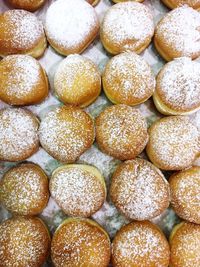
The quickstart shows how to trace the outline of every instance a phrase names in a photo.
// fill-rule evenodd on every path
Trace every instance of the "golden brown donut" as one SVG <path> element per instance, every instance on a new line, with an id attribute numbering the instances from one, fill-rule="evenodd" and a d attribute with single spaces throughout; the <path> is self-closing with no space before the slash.
<path id="1" fill-rule="evenodd" d="M 93 214 L 100 209 L 104 202 L 106 197 L 106 187 L 104 179 L 98 169 L 94 167 L 89 165 L 79 164 L 67 164 L 69 165 L 64 165 L 56 169 L 53 173 L 50 182 L 50 189 L 51 195 L 66 214 L 70 216 L 81 217 L 89 217 Z"/>
<path id="2" fill-rule="evenodd" d="M 170 61 L 177 57 L 181 57 L 185 56 L 194 59 L 200 56 L 200 37 L 199 39 L 200 31 L 200 16 L 199 12 L 187 6 L 182 6 L 171 11 L 164 16 L 160 21 L 157 26 L 155 31 L 154 42 L 156 48 L 158 52 L 166 61 Z"/>
<path id="3" fill-rule="evenodd" d="M 132 220 L 148 220 L 160 215 L 169 205 L 169 186 L 167 181 L 161 171 L 152 164 L 144 159 L 137 158 L 133 160 L 126 161 L 118 166 L 112 177 L 111 183 L 110 192 L 111 199 L 115 206 L 128 218 Z"/>
<path id="4" fill-rule="evenodd" d="M 158 120 L 154 122 L 148 130 L 149 134 L 149 141 L 147 145 L 146 151 L 151 162 L 159 168 L 165 170 L 181 170 L 191 166 L 200 151 L 199 144 L 199 136 L 197 128 L 191 123 L 187 117 L 179 116 L 170 116 Z"/>
<path id="5" fill-rule="evenodd" d="M 134 158 L 142 152 L 146 145 L 148 141 L 147 125 L 145 120 L 139 111 L 139 110 L 129 106 L 120 104 L 121 105 L 115 105 L 108 107 L 103 111 L 99 115 L 96 120 L 96 140 L 100 149 L 107 154 L 116 158 L 123 160 L 130 159 Z"/>
<path id="6" fill-rule="evenodd" d="M 91 147 L 93 143 L 95 138 L 94 125 L 93 119 L 84 111 L 79 108 L 70 106 L 61 106 L 63 107 L 58 107 L 48 113 L 41 122 L 39 132 L 40 142 L 43 147 L 50 155 L 58 160 L 63 162 L 70 163 L 74 162 L 84 152 Z"/>
<path id="7" fill-rule="evenodd" d="M 27 55 L 11 55 L 6 57 L 0 61 L 0 74 L 1 72 L 0 81 L 0 99 L 5 102 L 11 105 L 28 105 L 37 104 L 41 102 L 45 99 L 48 94 L 48 80 L 46 74 L 44 70 L 38 61 L 32 57 Z"/>
<path id="8" fill-rule="evenodd" d="M 87 106 L 94 102 L 99 95 L 101 91 L 101 76 L 99 71 L 96 65 L 89 59 L 80 55 L 70 55 L 62 61 L 59 65 L 54 78 L 54 88 L 56 93 L 58 97 L 63 103 L 67 104 L 76 105 L 82 107 Z"/>
<path id="9" fill-rule="evenodd" d="M 199 224 L 200 224 L 200 204 L 199 200 L 200 192 L 200 167 L 196 166 L 176 173 L 172 175 L 171 176 L 169 180 L 171 195 L 171 203 L 172 207 L 178 216 L 185 220 Z"/>
<path id="10" fill-rule="evenodd" d="M 0 23 L 1 27 L 0 36 L 0 56 L 3 57 L 7 55 L 16 54 L 27 54 L 36 58 L 42 56 L 47 46 L 46 39 L 43 28 L 42 24 L 35 15 L 27 11 L 23 10 L 8 10 L 0 15 Z"/>
<path id="11" fill-rule="evenodd" d="M 162 1 L 165 5 L 171 9 L 172 9 L 185 5 L 192 7 L 194 9 L 199 10 L 200 8 L 200 1 L 198 0 L 162 0 Z"/>
<path id="12" fill-rule="evenodd" d="M 93 7 L 85 1 L 81 0 L 57 0 L 48 8 L 46 16 L 45 29 L 48 41 L 53 48 L 59 53 L 63 55 L 66 55 L 78 53 L 79 54 L 83 52 L 95 38 L 97 36 L 99 29 L 99 23 L 97 15 Z"/>
<path id="13" fill-rule="evenodd" d="M 170 251 L 169 250 L 169 245 L 163 233 L 157 226 L 153 224 L 148 221 L 138 222 L 135 221 L 124 226 L 118 231 L 112 243 L 112 262 L 114 267 L 153 267 L 157 266 L 162 267 L 168 267 Z"/>
<path id="14" fill-rule="evenodd" d="M 170 236 L 170 240 L 169 240 L 171 251 L 170 263 L 170 267 L 199 267 L 200 265 L 200 252 L 199 254 L 200 248 L 200 225 L 195 224 L 191 223 L 183 222 L 174 227 Z"/>
<path id="15" fill-rule="evenodd" d="M 49 253 L 50 247 L 50 235 L 47 228 L 42 220 L 36 217 L 30 218 L 20 217 L 17 217 L 7 220 L 0 224 L 0 267 L 14 267 L 12 266 L 20 267 L 25 266 L 34 267 L 38 267 L 43 265 L 47 258 Z"/>
<path id="16" fill-rule="evenodd" d="M 33 11 L 32 12 L 37 10 L 38 9 L 44 4 L 46 0 L 6 0 L 15 8 L 24 9 L 29 11 Z"/>
<path id="17" fill-rule="evenodd" d="M 112 54 L 118 54 L 122 52 L 129 51 L 135 52 L 139 54 L 148 46 L 154 33 L 154 29 L 153 18 L 152 14 L 148 7 L 142 4 L 135 2 L 129 1 L 127 2 L 119 3 L 111 7 L 106 13 L 103 20 L 100 33 L 102 43 L 107 51 Z"/>
<path id="18" fill-rule="evenodd" d="M 152 70 L 148 64 L 143 58 L 132 52 L 125 52 L 127 53 L 122 53 L 110 59 L 107 64 L 103 73 L 102 79 L 104 91 L 109 100 L 115 104 L 125 104 L 133 106 L 144 102 L 151 97 L 154 91 L 155 87 L 155 79 Z"/>
<path id="19" fill-rule="evenodd" d="M 185 115 L 193 113 L 200 109 L 200 97 L 199 99 L 200 91 L 200 63 L 196 61 L 192 61 L 189 57 L 182 57 L 181 58 L 177 58 L 170 62 L 165 65 L 160 71 L 157 77 L 156 88 L 153 97 L 154 102 L 158 110 L 162 113 L 166 115 Z"/>
<path id="20" fill-rule="evenodd" d="M 55 267 L 62 267 L 66 266 L 75 267 L 83 266 L 84 267 L 88 266 L 93 267 L 107 267 L 109 263 L 110 257 L 110 240 L 108 235 L 104 229 L 94 221 L 89 219 L 68 218 L 58 227 L 54 235 L 52 240 L 51 251 L 51 257 Z"/>
<path id="21" fill-rule="evenodd" d="M 25 163 L 12 168 L 6 172 L 0 182 L 0 201 L 6 209 L 15 214 L 24 215 L 35 215 L 41 213 L 46 206 L 48 202 L 49 197 L 48 184 L 48 178 L 45 173 L 38 165 L 31 163 Z"/>
<path id="22" fill-rule="evenodd" d="M 19 161 L 24 160 L 31 156 L 37 151 L 39 147 L 39 143 L 38 132 L 39 124 L 38 120 L 35 115 L 31 112 L 25 109 L 17 108 L 6 108 L 0 110 L 0 160 L 7 161 Z"/>
<path id="23" fill-rule="evenodd" d="M 87 2 L 93 6 L 97 5 L 98 4 L 100 0 L 86 0 Z"/>

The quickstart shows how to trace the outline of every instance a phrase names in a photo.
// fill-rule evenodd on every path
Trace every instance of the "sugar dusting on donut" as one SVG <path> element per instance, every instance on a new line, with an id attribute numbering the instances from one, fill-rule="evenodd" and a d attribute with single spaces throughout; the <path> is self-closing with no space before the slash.
<path id="1" fill-rule="evenodd" d="M 6 92 L 8 97 L 12 98 L 13 94 L 16 98 L 21 99 L 22 97 L 26 97 L 27 94 L 32 92 L 34 87 L 35 88 L 38 84 L 39 85 L 41 77 L 41 68 L 37 61 L 35 60 L 31 57 L 24 55 L 14 55 L 6 57 L 2 62 L 1 61 L 2 66 L 0 66 L 4 71 L 2 71 L 1 76 L 2 81 L 4 79 L 3 84 L 4 88 L 4 91 L 6 87 Z M 6 76 L 6 79 L 3 78 Z M 1 84 L 0 87 L 1 89 Z"/>
<path id="2" fill-rule="evenodd" d="M 139 99 L 140 100 L 147 97 L 147 95 L 151 95 L 155 86 L 155 80 L 152 72 L 149 65 L 139 56 L 133 53 L 124 53 L 117 56 L 113 57 L 109 63 L 108 62 L 107 68 L 105 72 L 105 77 L 104 81 L 106 85 L 107 90 L 110 91 L 109 88 L 111 88 L 111 91 L 115 94 L 119 93 L 121 101 L 127 101 L 131 98 Z M 117 81 L 117 86 L 115 85 Z"/>
<path id="3" fill-rule="evenodd" d="M 191 60 L 190 58 L 182 57 L 183 58 L 178 58 L 171 62 L 167 64 L 161 72 L 160 76 L 158 76 L 158 88 L 157 92 L 162 101 L 168 105 L 172 108 L 174 107 L 177 111 L 194 109 L 200 105 L 200 63 Z"/>
<path id="4" fill-rule="evenodd" d="M 6 20 L 8 20 L 9 25 L 8 23 L 9 28 L 5 29 L 6 36 L 8 36 L 10 41 L 15 48 L 24 49 L 29 50 L 27 49 L 31 48 L 39 42 L 44 33 L 43 29 L 42 24 L 37 18 L 35 15 L 27 11 L 23 10 L 10 10 L 5 12 L 2 16 L 4 16 Z"/>
<path id="5" fill-rule="evenodd" d="M 118 45 L 122 45 L 126 51 L 136 48 L 140 45 L 144 43 L 146 39 L 151 38 L 154 31 L 153 18 L 149 8 L 142 4 L 134 2 L 119 3 L 111 7 L 105 15 L 104 20 L 102 26 L 104 34 L 113 42 Z M 131 40 L 135 41 L 130 44 L 124 44 L 124 40 Z"/>
<path id="6" fill-rule="evenodd" d="M 166 181 L 164 177 L 161 172 L 150 163 L 141 159 L 135 159 L 137 160 L 127 161 L 120 166 L 118 170 L 114 176 L 112 185 L 111 190 L 114 199 L 116 199 L 116 204 L 126 216 L 132 219 L 139 220 L 143 220 L 152 218 L 157 216 L 161 213 L 164 208 L 167 208 L 169 195 L 169 189 Z"/>
<path id="7" fill-rule="evenodd" d="M 38 128 L 38 122 L 29 111 L 23 109 L 17 108 L 9 108 L 0 110 L 0 158 L 3 159 L 12 160 L 13 157 L 17 157 L 22 155 L 34 147 L 38 147 L 38 136 L 37 132 Z"/>
<path id="8" fill-rule="evenodd" d="M 84 1 L 80 0 L 58 0 L 51 5 L 47 11 L 46 20 L 45 26 L 48 38 L 52 39 L 59 45 L 66 48 L 71 48 L 75 47 L 83 42 L 90 35 L 93 30 L 95 25 L 98 24 L 98 19 L 93 7 Z"/>
<path id="9" fill-rule="evenodd" d="M 81 170 L 81 168 L 72 167 L 70 168 L 64 169 L 56 172 L 53 176 L 51 182 L 51 194 L 66 212 L 74 216 L 78 214 L 88 215 L 92 212 L 94 213 L 103 203 L 105 196 L 105 192 L 104 187 L 101 181 L 96 177 L 92 174 L 87 171 Z"/>
<path id="10" fill-rule="evenodd" d="M 161 21 L 158 25 L 156 32 L 156 38 L 163 38 L 170 50 L 173 47 L 184 56 L 191 56 L 191 54 L 199 53 L 200 49 L 200 16 L 199 12 L 187 6 L 183 6 L 175 9 L 167 14 Z"/>
<path id="11" fill-rule="evenodd" d="M 151 127 L 149 143 L 151 147 L 151 151 L 160 163 L 161 161 L 163 165 L 172 166 L 177 169 L 183 166 L 187 167 L 191 165 L 191 161 L 195 159 L 199 150 L 199 139 L 198 141 L 199 136 L 197 128 L 192 124 L 189 121 L 188 117 L 174 116 L 175 117 L 169 116 L 171 117 L 166 117 L 162 119 L 155 122 Z"/>
<path id="12" fill-rule="evenodd" d="M 0 226 L 0 261 L 5 265 L 10 267 L 16 264 L 22 266 L 37 266 L 44 262 L 45 258 L 48 254 L 49 244 L 49 239 L 47 231 L 39 220 L 35 218 L 28 218 L 18 217 L 15 219 L 11 219 L 2 223 Z"/>
<path id="13" fill-rule="evenodd" d="M 73 162 L 83 153 L 85 149 L 89 148 L 92 144 L 94 139 L 94 135 L 93 122 L 87 113 L 78 108 L 68 106 L 58 107 L 54 110 L 49 112 L 43 120 L 41 121 L 39 133 L 40 135 L 40 141 L 43 147 L 53 155 L 65 162 Z"/>

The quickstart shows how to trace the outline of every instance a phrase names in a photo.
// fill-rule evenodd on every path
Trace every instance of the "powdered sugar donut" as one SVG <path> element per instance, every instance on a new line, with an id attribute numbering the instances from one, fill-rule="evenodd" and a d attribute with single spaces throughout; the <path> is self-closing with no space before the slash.
<path id="1" fill-rule="evenodd" d="M 51 238 L 48 230 L 44 222 L 40 219 L 36 217 L 29 218 L 19 217 L 14 217 L 5 221 L 0 224 L 0 262 L 3 263 L 3 266 L 42 266 L 45 262 L 49 254 Z"/>
<path id="2" fill-rule="evenodd" d="M 112 54 L 118 54 L 125 51 L 133 51 L 139 54 L 148 46 L 154 33 L 153 17 L 148 7 L 142 4 L 135 2 L 127 1 L 129 2 L 119 3 L 111 7 L 106 13 L 103 20 L 100 34 L 102 42 L 106 50 Z"/>
<path id="3" fill-rule="evenodd" d="M 7 0 L 12 6 L 16 8 L 23 9 L 30 11 L 35 11 L 41 7 L 45 2 L 47 0 Z"/>
<path id="4" fill-rule="evenodd" d="M 72 218 L 68 218 L 62 222 L 62 224 L 58 227 L 53 236 L 51 246 L 51 257 L 55 267 L 68 266 L 79 266 L 102 267 L 106 267 L 109 265 L 110 257 L 110 240 L 108 235 L 104 229 L 98 224 L 95 221 L 88 219 Z"/>
<path id="5" fill-rule="evenodd" d="M 60 54 L 66 55 L 83 52 L 95 38 L 98 32 L 99 28 L 99 22 L 95 11 L 93 7 L 85 1 L 81 0 L 58 0 L 49 7 L 47 11 L 46 18 L 45 27 L 47 38 L 52 47 Z"/>
<path id="6" fill-rule="evenodd" d="M 1 72 L 0 81 L 0 99 L 5 102 L 12 105 L 26 105 L 35 104 L 39 103 L 45 99 L 48 94 L 48 80 L 45 72 L 39 62 L 30 56 L 26 55 L 11 55 L 6 57 L 0 61 L 0 74 Z"/>
<path id="7" fill-rule="evenodd" d="M 111 0 L 115 3 L 125 2 L 132 1 L 139 2 L 143 2 L 145 0 Z"/>
<path id="8" fill-rule="evenodd" d="M 147 145 L 146 149 L 148 156 L 154 165 L 164 170 L 181 170 L 185 168 L 190 167 L 195 159 L 198 155 L 200 151 L 199 142 L 199 136 L 197 128 L 191 123 L 187 117 L 179 116 L 171 116 L 160 119 L 154 122 L 148 130 L 149 134 L 149 141 Z"/>
<path id="9" fill-rule="evenodd" d="M 154 102 L 158 110 L 162 113 L 168 115 L 184 115 L 189 114 L 195 112 L 200 109 L 200 63 L 196 61 L 192 61 L 190 58 L 182 57 L 183 58 L 178 58 L 166 64 L 160 71 L 157 77 L 156 89 L 153 96 Z"/>
<path id="10" fill-rule="evenodd" d="M 169 186 L 166 180 L 161 171 L 149 162 L 142 159 L 137 158 L 134 160 L 130 160 L 123 163 L 118 166 L 112 177 L 111 183 L 110 192 L 111 199 L 116 207 L 128 218 L 132 220 L 148 220 L 160 215 L 169 205 Z"/>
<path id="11" fill-rule="evenodd" d="M 32 56 L 36 58 L 40 57 L 44 53 L 46 46 L 46 39 L 43 28 L 42 24 L 35 15 L 27 11 L 23 10 L 8 10 L 0 15 L 0 23 L 1 27 L 0 36 L 0 56 L 4 57 L 4 56 L 12 54 L 27 54 Z"/>
<path id="12" fill-rule="evenodd" d="M 170 257 L 170 266 L 173 267 L 199 267 L 200 263 L 200 257 L 199 253 L 200 247 L 200 225 L 194 224 L 192 223 L 182 222 L 180 223 L 174 227 L 170 235 L 169 241 L 171 250 Z"/>
<path id="13" fill-rule="evenodd" d="M 96 65 L 89 59 L 80 55 L 70 55 L 62 61 L 59 65 L 54 78 L 54 88 L 56 93 L 60 100 L 66 104 L 76 105 L 77 106 L 84 107 L 89 105 L 96 100 L 99 95 L 101 91 L 101 76 L 99 71 Z"/>
<path id="14" fill-rule="evenodd" d="M 27 110 L 19 108 L 8 108 L 0 110 L 0 160 L 9 161 L 16 161 L 25 160 L 37 151 L 39 147 L 39 143 L 38 132 L 39 124 L 37 119 L 34 114 Z"/>
<path id="15" fill-rule="evenodd" d="M 135 157 L 143 151 L 148 141 L 147 125 L 145 120 L 141 114 L 138 110 L 132 107 L 125 105 L 121 104 L 108 107 L 100 113 L 96 120 L 96 140 L 100 149 L 104 152 L 114 157 L 123 160 L 136 158 Z"/>
<path id="16" fill-rule="evenodd" d="M 61 106 L 63 107 L 58 107 L 48 113 L 41 122 L 39 132 L 40 142 L 44 149 L 51 155 L 58 160 L 69 163 L 74 161 L 93 144 L 95 136 L 93 119 L 84 111 L 79 108 L 70 106 Z"/>
<path id="17" fill-rule="evenodd" d="M 81 217 L 89 217 L 93 214 L 100 209 L 104 202 L 106 197 L 106 187 L 104 179 L 98 169 L 94 167 L 89 165 L 79 164 L 70 164 L 59 167 L 55 170 L 52 175 L 50 182 L 50 187 L 51 195 L 66 214 L 70 216 Z"/>
<path id="18" fill-rule="evenodd" d="M 198 166 L 194 166 L 190 168 L 179 172 L 177 172 L 170 176 L 169 182 L 170 186 L 171 198 L 171 203 L 172 207 L 178 216 L 187 221 L 192 222 L 199 224 L 200 224 L 200 205 L 199 201 L 200 189 L 200 167 Z"/>
<path id="19" fill-rule="evenodd" d="M 146 267 L 151 267 L 155 266 L 164 267 L 168 267 L 169 263 L 170 250 L 167 240 L 161 230 L 157 226 L 153 224 L 148 221 L 140 222 L 135 221 L 124 226 L 118 231 L 112 243 L 112 262 L 114 267 L 125 267 L 129 266 Z"/>
<path id="20" fill-rule="evenodd" d="M 165 60 L 169 61 L 175 58 L 184 56 L 189 57 L 193 59 L 197 58 L 200 54 L 200 16 L 199 12 L 187 6 L 183 6 L 175 9 L 167 14 L 161 19 L 156 28 L 154 40 L 154 43 L 158 52 Z"/>
<path id="21" fill-rule="evenodd" d="M 106 95 L 110 101 L 116 104 L 125 104 L 133 106 L 145 102 L 153 94 L 155 87 L 155 79 L 152 70 L 148 64 L 143 58 L 132 52 L 127 52 L 118 55 L 109 60 L 105 68 L 102 78 L 104 91 Z"/>

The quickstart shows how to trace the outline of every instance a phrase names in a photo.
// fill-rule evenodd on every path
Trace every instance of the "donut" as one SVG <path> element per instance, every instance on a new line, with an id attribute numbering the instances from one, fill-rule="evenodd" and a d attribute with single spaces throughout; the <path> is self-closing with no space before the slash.
<path id="1" fill-rule="evenodd" d="M 44 70 L 38 61 L 32 57 L 27 55 L 10 55 L 0 60 L 0 74 L 1 72 L 0 81 L 0 99 L 8 104 L 17 106 L 22 105 L 28 105 L 37 104 L 41 102 L 45 99 L 48 94 L 48 80 L 46 74 Z"/>
<path id="2" fill-rule="evenodd" d="M 164 235 L 160 229 L 155 225 L 148 221 L 139 222 L 135 221 L 128 224 L 122 227 L 117 233 L 112 243 L 112 262 L 114 267 L 125 267 L 129 266 L 134 267 L 153 267 L 157 266 L 162 267 L 168 267 L 169 263 L 169 257 L 170 253 L 169 249 L 169 245 Z"/>
<path id="3" fill-rule="evenodd" d="M 53 157 L 58 160 L 62 162 L 71 163 L 75 161 L 83 153 L 92 146 L 95 138 L 94 123 L 92 118 L 84 111 L 77 107 L 67 106 L 63 106 L 61 107 L 57 107 L 53 110 L 47 113 L 41 122 L 39 130 L 39 134 L 40 142 L 43 148 Z"/>
<path id="4" fill-rule="evenodd" d="M 200 151 L 199 148 L 199 140 L 198 131 L 196 127 L 191 123 L 187 117 L 181 116 L 170 116 L 158 120 L 154 122 L 148 130 L 149 136 L 149 141 L 146 148 L 147 155 L 154 165 L 163 170 L 181 170 L 190 167 L 195 159 L 198 155 Z"/>
<path id="5" fill-rule="evenodd" d="M 130 1 L 143 2 L 145 0 L 111 0 L 115 3 L 126 2 Z"/>
<path id="6" fill-rule="evenodd" d="M 51 195 L 66 214 L 70 216 L 81 217 L 89 217 L 93 214 L 100 209 L 104 202 L 106 197 L 106 187 L 104 179 L 98 169 L 94 167 L 89 165 L 79 164 L 67 164 L 69 165 L 64 165 L 56 169 L 53 173 L 50 182 L 50 189 Z"/>
<path id="7" fill-rule="evenodd" d="M 106 109 L 102 111 L 96 119 L 96 140 L 100 149 L 107 154 L 111 156 L 121 160 L 132 159 L 141 153 L 145 147 L 148 141 L 147 125 L 145 120 L 141 114 L 138 109 L 122 104 L 107 107 Z"/>
<path id="8" fill-rule="evenodd" d="M 199 99 L 200 91 L 200 63 L 196 61 L 192 61 L 191 58 L 185 57 L 180 57 L 182 58 L 177 58 L 170 62 L 165 65 L 160 71 L 157 77 L 156 88 L 154 93 L 153 98 L 155 105 L 160 112 L 166 115 L 185 115 L 193 113 L 200 109 L 200 97 Z"/>
<path id="9" fill-rule="evenodd" d="M 48 184 L 48 178 L 45 173 L 38 165 L 31 163 L 25 163 L 12 168 L 6 172 L 0 182 L 0 201 L 6 209 L 15 214 L 24 215 L 30 215 L 28 216 L 40 214 L 46 206 L 48 202 L 49 197 Z"/>
<path id="10" fill-rule="evenodd" d="M 16 266 L 29 266 L 31 267 L 42 266 L 46 260 L 48 256 L 50 248 L 50 235 L 47 228 L 42 220 L 36 217 L 31 218 L 19 217 L 15 217 L 10 219 L 9 219 L 0 224 L 0 258 L 1 266 L 7 267 Z"/>
<path id="11" fill-rule="evenodd" d="M 128 219 L 135 220 L 148 220 L 160 215 L 169 205 L 169 186 L 167 181 L 159 169 L 149 162 L 143 159 L 136 158 L 135 160 L 130 160 L 126 161 L 118 166 L 112 177 L 110 191 L 111 200 L 120 212 L 125 215 Z"/>
<path id="12" fill-rule="evenodd" d="M 154 31 L 153 17 L 148 7 L 142 4 L 135 2 L 129 1 L 127 2 L 119 3 L 109 8 L 104 17 L 101 28 L 100 35 L 102 43 L 105 49 L 110 53 L 115 55 L 126 51 L 130 51 L 135 52 L 139 54 L 148 46 L 151 41 Z"/>
<path id="13" fill-rule="evenodd" d="M 70 55 L 62 61 L 59 65 L 54 78 L 54 86 L 55 92 L 58 97 L 63 103 L 67 104 L 76 105 L 82 107 L 87 106 L 94 102 L 99 95 L 101 91 L 101 76 L 96 65 L 89 59 L 80 55 Z"/>
<path id="14" fill-rule="evenodd" d="M 194 9 L 199 10 L 200 8 L 200 1 L 198 0 L 162 0 L 162 1 L 168 8 L 172 9 L 185 5 L 192 7 Z"/>
<path id="15" fill-rule="evenodd" d="M 87 2 L 93 6 L 96 6 L 99 2 L 101 0 L 86 0 Z"/>
<path id="16" fill-rule="evenodd" d="M 200 224 L 200 205 L 199 201 L 200 189 L 200 167 L 196 166 L 195 166 L 188 169 L 175 173 L 171 175 L 169 181 L 171 196 L 171 203 L 172 207 L 177 215 L 183 219 L 187 221 L 195 223 Z"/>
<path id="17" fill-rule="evenodd" d="M 32 12 L 37 10 L 38 9 L 44 4 L 46 0 L 7 0 L 9 4 L 10 4 L 15 8 L 24 9 Z"/>
<path id="18" fill-rule="evenodd" d="M 186 222 L 182 222 L 174 227 L 170 236 L 170 240 L 169 241 L 171 249 L 170 263 L 170 267 L 188 267 L 190 266 L 195 267 L 199 267 L 200 265 L 200 252 L 199 254 L 200 246 L 200 225 L 195 224 Z"/>
<path id="19" fill-rule="evenodd" d="M 102 267 L 107 267 L 109 263 L 110 257 L 110 240 L 108 235 L 104 229 L 94 221 L 89 219 L 72 218 L 68 218 L 59 226 L 53 236 L 51 248 L 51 257 L 55 267 L 61 267 L 68 266 L 72 267 L 79 266 Z"/>
<path id="20" fill-rule="evenodd" d="M 200 33 L 200 16 L 199 12 L 187 6 L 183 6 L 173 10 L 168 13 L 161 19 L 157 25 L 155 32 L 154 40 L 154 44 L 158 52 L 166 61 L 170 61 L 178 57 L 190 57 L 192 60 L 200 56 L 200 37 L 199 39 Z"/>
<path id="21" fill-rule="evenodd" d="M 1 14 L 0 15 L 0 23 L 1 27 L 0 36 L 0 56 L 3 57 L 7 55 L 16 54 L 27 54 L 36 58 L 42 56 L 47 46 L 46 39 L 43 28 L 42 24 L 35 15 L 27 11 L 23 10 L 8 10 Z"/>
<path id="22" fill-rule="evenodd" d="M 47 38 L 51 46 L 59 53 L 63 55 L 66 55 L 78 53 L 79 54 L 83 52 L 95 38 L 97 36 L 99 29 L 99 23 L 97 15 L 93 7 L 85 1 L 81 0 L 59 0 L 55 2 L 48 8 L 46 16 L 45 27 Z"/>
<path id="23" fill-rule="evenodd" d="M 0 110 L 0 160 L 13 162 L 17 161 L 21 161 L 26 159 L 32 155 L 37 151 L 39 147 L 39 143 L 38 132 L 39 124 L 38 120 L 35 115 L 31 112 L 25 109 L 17 108 L 5 108 Z"/>
<path id="24" fill-rule="evenodd" d="M 115 104 L 124 104 L 133 106 L 144 102 L 151 97 L 154 91 L 155 87 L 155 79 L 152 71 L 150 67 L 144 59 L 136 54 L 132 52 L 126 52 L 115 56 L 109 60 L 107 64 L 103 73 L 102 79 L 104 91 L 109 100 Z"/>

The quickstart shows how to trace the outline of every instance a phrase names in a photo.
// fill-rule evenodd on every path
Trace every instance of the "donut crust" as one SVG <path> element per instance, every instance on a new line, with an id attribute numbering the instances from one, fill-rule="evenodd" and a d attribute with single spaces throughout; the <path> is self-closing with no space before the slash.
<path id="1" fill-rule="evenodd" d="M 21 9 L 25 9 L 25 10 L 33 12 L 37 10 L 38 9 L 43 6 L 46 0 L 7 0 L 10 5 L 11 5 L 15 8 Z"/>
<path id="2" fill-rule="evenodd" d="M 95 6 L 101 1 L 99 0 L 86 0 L 87 2 L 93 6 Z"/>
<path id="3" fill-rule="evenodd" d="M 47 97 L 49 88 L 48 79 L 45 71 L 37 60 L 27 55 L 11 55 L 4 58 L 0 61 L 0 71 L 2 74 L 0 78 L 0 99 L 8 104 L 17 106 L 26 105 L 31 105 L 40 103 Z"/>
<path id="4" fill-rule="evenodd" d="M 169 180 L 171 195 L 171 203 L 172 207 L 178 216 L 185 220 L 193 223 L 200 224 L 200 211 L 199 213 L 200 207 L 198 197 L 200 193 L 200 167 L 196 166 L 195 166 L 188 169 L 175 173 L 171 175 Z"/>
<path id="5" fill-rule="evenodd" d="M 30 216 L 36 215 L 42 212 L 42 211 L 47 205 L 49 197 L 48 184 L 48 178 L 45 173 L 38 165 L 31 163 L 24 163 L 19 165 L 8 170 L 4 175 L 0 182 L 0 201 L 4 207 L 14 214 Z"/>
<path id="6" fill-rule="evenodd" d="M 160 229 L 155 225 L 148 221 L 139 222 L 135 221 L 122 227 L 117 233 L 112 243 L 112 263 L 114 267 L 128 267 L 126 266 L 137 267 L 141 266 L 150 267 L 158 266 L 161 267 L 168 267 L 169 263 L 169 258 L 170 254 L 169 245 L 164 235 Z"/>
<path id="7" fill-rule="evenodd" d="M 27 11 L 23 10 L 19 10 L 15 9 L 16 10 L 9 10 L 1 14 L 0 17 L 1 28 L 0 35 L 0 56 L 3 57 L 7 55 L 16 54 L 26 54 L 38 58 L 42 56 L 46 48 L 47 44 L 42 24 L 35 15 Z M 26 27 L 24 26 L 26 22 Z"/>
<path id="8" fill-rule="evenodd" d="M 52 241 L 51 252 L 52 261 L 56 267 L 66 266 L 77 267 L 81 265 L 85 267 L 87 266 L 96 267 L 107 267 L 109 263 L 110 259 L 110 240 L 108 235 L 104 229 L 94 221 L 89 219 L 72 218 L 68 218 L 59 226 L 54 234 Z"/>
<path id="9" fill-rule="evenodd" d="M 200 8 L 200 1 L 192 0 L 162 0 L 162 1 L 168 8 L 173 9 L 174 9 L 183 5 L 187 5 L 193 8 L 194 9 L 199 10 Z"/>
<path id="10" fill-rule="evenodd" d="M 126 161 L 118 166 L 112 177 L 110 191 L 111 200 L 121 213 L 125 215 L 128 219 L 133 220 L 148 220 L 160 215 L 169 205 L 170 196 L 169 191 L 169 186 L 167 181 L 159 169 L 149 162 L 140 158 L 136 158 L 135 160 Z"/>
<path id="11" fill-rule="evenodd" d="M 51 194 L 54 199 L 64 212 L 70 216 L 81 217 L 89 217 L 100 209 L 104 202 L 106 197 L 106 187 L 104 179 L 98 169 L 93 166 L 89 165 L 81 164 L 68 164 L 57 168 L 52 174 L 50 182 L 50 188 Z M 73 178 L 74 180 L 73 184 L 76 186 L 72 186 Z M 64 183 L 66 179 L 66 184 Z"/>
<path id="12" fill-rule="evenodd" d="M 27 218 L 18 216 L 7 220 L 0 224 L 0 262 L 1 262 L 0 266 L 42 266 L 47 259 L 49 254 L 51 238 L 48 230 L 46 226 L 42 220 L 36 217 L 29 217 Z"/>
<path id="13" fill-rule="evenodd" d="M 100 149 L 107 154 L 111 156 L 121 160 L 132 159 L 142 152 L 146 145 L 148 141 L 147 125 L 145 120 L 137 109 L 126 105 L 121 104 L 119 105 L 110 106 L 104 109 L 96 119 L 96 140 Z"/>
<path id="14" fill-rule="evenodd" d="M 172 231 L 170 235 L 169 241 L 171 249 L 170 266 L 171 267 L 184 267 L 189 266 L 198 267 L 200 263 L 199 251 L 200 245 L 199 246 L 200 232 L 200 227 L 199 225 L 187 222 L 181 222 L 181 223 L 175 226 Z"/>

